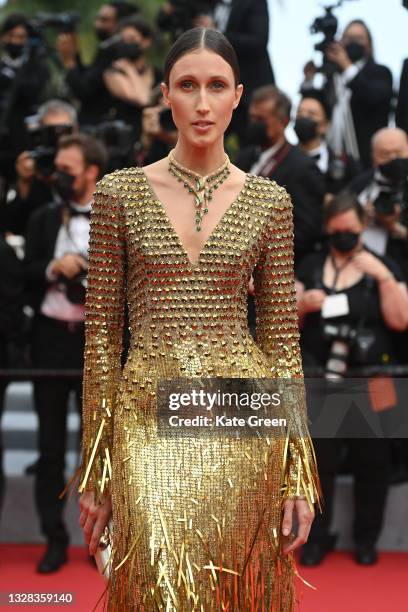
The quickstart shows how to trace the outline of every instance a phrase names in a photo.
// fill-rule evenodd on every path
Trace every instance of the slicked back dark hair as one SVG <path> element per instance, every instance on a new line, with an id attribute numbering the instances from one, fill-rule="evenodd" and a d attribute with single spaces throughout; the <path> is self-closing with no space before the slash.
<path id="1" fill-rule="evenodd" d="M 220 32 L 210 28 L 198 27 L 186 31 L 177 39 L 171 48 L 166 58 L 164 68 L 164 82 L 169 86 L 169 78 L 171 70 L 177 61 L 183 56 L 190 52 L 201 49 L 205 49 L 213 52 L 220 56 L 230 65 L 233 72 L 236 86 L 240 83 L 240 71 L 237 56 L 235 51 L 228 39 Z"/>

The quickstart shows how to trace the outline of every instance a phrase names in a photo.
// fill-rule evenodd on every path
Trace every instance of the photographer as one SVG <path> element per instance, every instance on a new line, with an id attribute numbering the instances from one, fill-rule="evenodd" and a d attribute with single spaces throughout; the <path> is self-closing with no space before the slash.
<path id="1" fill-rule="evenodd" d="M 142 128 L 140 140 L 140 148 L 136 156 L 136 163 L 140 166 L 151 164 L 167 155 L 177 142 L 178 134 L 177 128 L 172 118 L 171 110 L 164 104 L 163 97 L 160 90 L 156 87 L 157 95 L 152 97 L 155 103 L 151 106 L 144 108 L 142 114 Z"/>
<path id="2" fill-rule="evenodd" d="M 291 101 L 284 93 L 274 86 L 264 86 L 253 93 L 250 106 L 250 121 L 246 137 L 248 146 L 240 150 L 236 163 L 242 170 L 267 177 L 286 187 L 293 201 L 295 262 L 296 267 L 303 257 L 314 250 L 321 237 L 321 221 L 322 205 L 325 192 L 325 179 L 313 160 L 296 146 L 291 145 L 286 139 L 285 132 L 290 120 L 291 110 Z"/>
<path id="3" fill-rule="evenodd" d="M 359 202 L 364 206 L 369 218 L 369 224 L 363 235 L 365 244 L 378 254 L 392 257 L 399 264 L 408 281 L 408 222 L 407 215 L 408 209 L 407 194 L 408 164 L 408 136 L 404 131 L 398 128 L 383 128 L 372 137 L 372 158 L 374 168 L 355 178 L 350 185 L 350 190 L 357 194 Z"/>
<path id="4" fill-rule="evenodd" d="M 153 90 L 161 81 L 162 75 L 159 70 L 147 62 L 146 55 L 153 41 L 153 29 L 141 18 L 136 16 L 123 20 L 120 24 L 118 35 L 118 40 L 115 44 L 115 54 L 117 58 L 103 74 L 104 83 L 114 100 L 114 118 L 118 119 L 131 126 L 133 130 L 133 137 L 135 142 L 141 138 L 142 109 L 150 104 Z"/>
<path id="5" fill-rule="evenodd" d="M 19 235 L 24 235 L 29 217 L 34 210 L 53 199 L 51 176 L 54 170 L 54 158 L 56 154 L 58 140 L 60 136 L 77 130 L 77 117 L 75 108 L 66 102 L 59 100 L 49 100 L 40 107 L 36 116 L 38 127 L 28 134 L 34 145 L 32 150 L 23 151 L 17 158 L 15 168 L 17 179 L 16 183 L 8 190 L 5 203 L 0 207 L 0 227 L 4 231 Z"/>
<path id="6" fill-rule="evenodd" d="M 99 45 L 97 54 L 93 62 L 88 66 L 84 66 L 80 57 L 75 33 L 69 34 L 59 34 L 56 46 L 60 59 L 66 71 L 66 81 L 73 94 L 79 101 L 81 105 L 79 116 L 79 122 L 81 126 L 87 125 L 92 126 L 110 118 L 111 110 L 114 106 L 112 98 L 104 83 L 103 74 L 116 58 L 111 42 L 118 29 L 119 21 L 139 12 L 139 8 L 129 2 L 112 0 L 101 7 L 95 19 L 94 26 Z"/>
<path id="7" fill-rule="evenodd" d="M 97 180 L 103 174 L 107 159 L 103 145 L 88 135 L 78 134 L 61 138 L 55 161 L 56 172 L 54 183 L 63 201 L 53 202 L 35 211 L 29 220 L 26 238 L 25 277 L 31 304 L 35 311 L 32 334 L 32 360 L 34 368 L 55 369 L 81 369 L 83 365 L 84 343 L 84 310 L 91 203 Z M 58 570 L 65 561 L 69 538 L 62 516 L 64 500 L 57 499 L 64 487 L 64 478 L 67 408 L 70 391 L 74 391 L 79 409 L 81 398 L 82 380 L 51 379 L 34 381 L 34 399 L 39 421 L 39 448 L 40 456 L 35 476 L 35 499 L 43 533 L 47 539 L 47 549 L 37 568 L 40 573 L 48 573 Z"/>
<path id="8" fill-rule="evenodd" d="M 340 379 L 345 376 L 348 368 L 353 366 L 391 364 L 396 362 L 392 332 L 401 332 L 408 327 L 408 293 L 400 269 L 391 259 L 376 255 L 363 245 L 362 235 L 366 222 L 364 210 L 352 194 L 344 192 L 335 197 L 324 209 L 324 224 L 329 246 L 328 252 L 312 254 L 304 260 L 297 270 L 298 288 L 298 311 L 301 330 L 301 347 L 304 366 L 322 366 L 328 377 Z M 320 438 L 314 440 L 325 504 L 325 512 L 314 521 L 308 541 L 302 552 L 301 563 L 316 566 L 333 547 L 336 538 L 328 532 L 332 515 L 335 477 L 339 467 L 343 446 L 347 446 L 354 475 L 354 490 L 355 512 L 353 527 L 356 561 L 367 566 L 377 561 L 375 545 L 381 531 L 390 474 L 391 461 L 389 440 L 382 438 L 373 439 L 367 438 Z"/>
<path id="9" fill-rule="evenodd" d="M 327 133 L 330 127 L 331 110 L 325 100 L 323 92 L 318 90 L 309 90 L 302 98 L 298 106 L 294 128 L 296 134 L 299 140 L 299 148 L 312 158 L 326 179 L 326 197 L 337 193 L 347 186 L 361 171 L 360 164 L 344 153 L 341 158 L 337 158 L 327 142 Z"/>
<path id="10" fill-rule="evenodd" d="M 374 59 L 372 35 L 363 20 L 352 20 L 344 30 L 341 40 L 330 43 L 325 50 L 325 59 L 333 65 L 335 71 L 327 80 L 325 88 L 334 87 L 335 102 L 330 133 L 330 141 L 336 155 L 340 156 L 344 150 L 355 159 L 360 159 L 363 167 L 369 168 L 371 164 L 370 151 L 370 140 L 374 133 L 388 124 L 393 94 L 392 74 L 387 67 L 377 64 Z M 310 62 L 305 67 L 305 79 L 301 89 L 303 94 L 309 88 L 314 88 L 314 78 L 317 68 Z"/>
<path id="11" fill-rule="evenodd" d="M 30 27 L 27 18 L 23 15 L 16 13 L 11 13 L 4 21 L 0 29 L 0 36 L 3 52 L 0 62 L 0 154 L 1 174 L 7 181 L 11 181 L 14 176 L 14 165 L 17 155 L 26 148 L 27 136 L 24 122 L 24 118 L 33 112 L 40 98 L 49 77 L 49 73 L 44 58 L 34 45 L 30 45 Z"/>

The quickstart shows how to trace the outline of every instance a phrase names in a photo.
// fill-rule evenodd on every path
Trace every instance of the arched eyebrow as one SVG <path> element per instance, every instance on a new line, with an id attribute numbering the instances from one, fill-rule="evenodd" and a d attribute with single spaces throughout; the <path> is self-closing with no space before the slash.
<path id="1" fill-rule="evenodd" d="M 178 82 L 186 80 L 190 80 L 197 81 L 197 76 L 191 74 L 187 74 L 185 75 L 181 75 L 181 76 L 177 78 L 177 83 Z M 212 81 L 217 80 L 227 81 L 229 79 L 224 75 L 214 75 L 210 77 L 209 77 L 208 81 Z"/>

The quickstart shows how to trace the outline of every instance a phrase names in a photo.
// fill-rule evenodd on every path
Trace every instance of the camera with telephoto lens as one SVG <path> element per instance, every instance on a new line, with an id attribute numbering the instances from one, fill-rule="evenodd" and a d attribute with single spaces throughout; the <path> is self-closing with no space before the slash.
<path id="1" fill-rule="evenodd" d="M 376 177 L 375 181 L 380 190 L 379 194 L 373 203 L 377 213 L 384 215 L 390 215 L 394 213 L 396 205 L 399 205 L 404 213 L 408 207 L 408 158 L 397 158 L 387 163 L 379 166 L 380 173 L 385 178 L 387 182 L 382 181 Z"/>
<path id="2" fill-rule="evenodd" d="M 352 359 L 354 365 L 363 365 L 367 363 L 368 353 L 375 340 L 374 334 L 371 330 L 364 328 L 357 330 L 353 328 L 347 323 L 337 324 L 326 322 L 323 325 L 323 335 L 326 340 L 331 341 L 330 352 L 325 367 L 325 378 L 340 379 L 346 375 L 350 360 Z"/>
<path id="3" fill-rule="evenodd" d="M 99 50 L 104 59 L 105 64 L 107 66 L 119 59 L 127 59 L 133 61 L 135 61 L 139 59 L 143 53 L 142 49 L 138 43 L 134 42 L 126 42 L 120 33 L 119 33 L 112 36 L 99 44 Z"/>
<path id="4" fill-rule="evenodd" d="M 201 15 L 212 14 L 218 0 L 168 0 L 172 11 L 168 12 L 160 11 L 157 17 L 157 25 L 162 31 L 169 32 L 174 40 L 177 38 L 185 31 L 194 27 L 194 19 Z"/>
<path id="5" fill-rule="evenodd" d="M 48 44 L 44 35 L 44 30 L 48 28 L 52 28 L 56 30 L 60 33 L 71 33 L 75 32 L 80 20 L 80 13 L 72 12 L 50 13 L 40 12 L 28 22 L 29 28 L 29 41 L 30 57 L 39 57 L 46 58 L 49 53 Z"/>
<path id="6" fill-rule="evenodd" d="M 394 213 L 396 205 L 400 205 L 401 207 L 405 209 L 407 205 L 407 188 L 395 188 L 387 189 L 382 186 L 379 194 L 373 203 L 375 208 L 376 212 L 382 215 L 391 215 Z"/>
<path id="7" fill-rule="evenodd" d="M 37 115 L 27 117 L 25 120 L 29 141 L 29 156 L 34 160 L 36 172 L 43 177 L 48 177 L 55 171 L 54 160 L 57 152 L 58 142 L 61 136 L 71 134 L 73 129 L 73 125 L 67 124 L 44 126 L 40 125 L 39 119 Z"/>
<path id="8" fill-rule="evenodd" d="M 134 151 L 135 147 L 134 134 L 132 126 L 121 120 L 114 120 L 100 123 L 95 126 L 84 126 L 83 131 L 90 134 L 99 140 L 103 142 L 108 152 L 108 156 L 109 160 L 106 172 L 112 171 L 134 163 Z"/>
<path id="9" fill-rule="evenodd" d="M 46 28 L 53 28 L 62 33 L 71 33 L 75 31 L 80 20 L 80 15 L 76 12 L 65 12 L 55 13 L 39 12 L 29 23 L 32 28 L 36 31 Z"/>
<path id="10" fill-rule="evenodd" d="M 72 303 L 77 305 L 81 305 L 85 304 L 87 284 L 87 277 L 88 273 L 87 270 L 83 270 L 76 275 L 76 276 L 72 278 L 68 278 L 62 275 L 59 276 L 58 280 L 58 284 L 63 286 L 67 299 Z M 81 254 L 82 257 L 87 260 L 88 259 Z"/>
<path id="11" fill-rule="evenodd" d="M 324 7 L 325 12 L 324 15 L 316 17 L 310 27 L 310 32 L 313 34 L 323 34 L 323 39 L 314 45 L 314 49 L 323 53 L 323 63 L 317 70 L 329 76 L 338 71 L 338 67 L 333 63 L 327 60 L 326 53 L 328 46 L 335 41 L 338 28 L 338 20 L 333 11 L 337 8 L 341 7 L 345 0 L 339 0 L 335 3 Z"/>

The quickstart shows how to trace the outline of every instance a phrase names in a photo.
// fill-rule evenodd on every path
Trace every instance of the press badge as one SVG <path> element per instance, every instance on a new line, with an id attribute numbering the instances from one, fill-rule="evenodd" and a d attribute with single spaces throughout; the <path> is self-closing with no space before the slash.
<path id="1" fill-rule="evenodd" d="M 346 293 L 341 293 L 333 295 L 328 295 L 325 299 L 322 306 L 321 315 L 324 318 L 336 317 L 346 315 L 349 313 L 349 307 L 348 298 Z"/>

